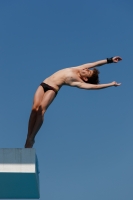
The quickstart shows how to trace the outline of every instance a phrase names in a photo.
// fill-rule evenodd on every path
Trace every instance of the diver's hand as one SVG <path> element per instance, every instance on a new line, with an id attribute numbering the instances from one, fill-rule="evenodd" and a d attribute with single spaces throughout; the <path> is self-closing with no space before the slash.
<path id="1" fill-rule="evenodd" d="M 114 81 L 112 82 L 112 86 L 116 86 L 116 87 L 121 85 L 121 83 L 116 83 L 118 82 Z"/>
<path id="2" fill-rule="evenodd" d="M 122 60 L 123 59 L 119 56 L 116 56 L 112 58 L 112 60 L 115 64 L 116 63 Z"/>

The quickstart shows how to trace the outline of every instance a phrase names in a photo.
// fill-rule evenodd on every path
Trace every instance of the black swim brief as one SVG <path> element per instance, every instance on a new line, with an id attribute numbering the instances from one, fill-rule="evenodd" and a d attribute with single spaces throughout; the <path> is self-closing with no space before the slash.
<path id="1" fill-rule="evenodd" d="M 43 82 L 39 85 L 41 85 L 43 87 L 44 91 L 45 92 L 49 90 L 53 90 L 56 94 L 57 96 L 58 91 L 53 87 Z"/>

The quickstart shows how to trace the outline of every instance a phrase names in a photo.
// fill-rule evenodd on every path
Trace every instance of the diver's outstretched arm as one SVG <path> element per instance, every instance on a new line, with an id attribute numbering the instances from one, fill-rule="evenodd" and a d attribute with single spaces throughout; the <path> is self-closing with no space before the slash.
<path id="1" fill-rule="evenodd" d="M 117 81 L 113 81 L 113 82 L 105 84 L 96 84 L 98 85 L 94 84 L 90 84 L 81 82 L 75 82 L 71 83 L 71 86 L 77 87 L 82 89 L 93 90 L 103 89 L 109 87 L 115 86 L 119 86 L 122 84 L 120 83 L 115 82 Z"/>
<path id="2" fill-rule="evenodd" d="M 102 60 L 91 63 L 84 64 L 77 67 L 78 68 L 82 69 L 81 68 L 83 69 L 86 68 L 90 69 L 91 68 L 100 66 L 110 63 L 116 63 L 122 60 L 123 59 L 119 56 L 114 56 L 116 57 L 113 57 Z"/>

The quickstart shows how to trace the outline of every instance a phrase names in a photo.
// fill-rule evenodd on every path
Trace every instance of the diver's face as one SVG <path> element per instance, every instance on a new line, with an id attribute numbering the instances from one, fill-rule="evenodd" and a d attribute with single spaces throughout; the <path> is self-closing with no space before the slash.
<path id="1" fill-rule="evenodd" d="M 89 77 L 90 78 L 93 74 L 93 70 L 90 70 L 86 68 L 84 69 L 82 69 L 80 73 L 81 77 L 87 79 L 87 81 Z M 85 81 L 86 81 L 86 80 L 85 79 Z"/>

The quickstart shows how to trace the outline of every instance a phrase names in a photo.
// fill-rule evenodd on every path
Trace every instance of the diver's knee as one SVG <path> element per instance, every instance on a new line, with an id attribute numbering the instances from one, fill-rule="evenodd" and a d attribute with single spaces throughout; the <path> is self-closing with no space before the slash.
<path id="1" fill-rule="evenodd" d="M 38 109 L 38 114 L 44 116 L 44 115 L 46 111 L 47 110 L 40 105 Z"/>
<path id="2" fill-rule="evenodd" d="M 34 104 L 32 108 L 32 111 L 37 112 L 38 112 L 39 108 L 39 106 L 40 105 Z"/>

